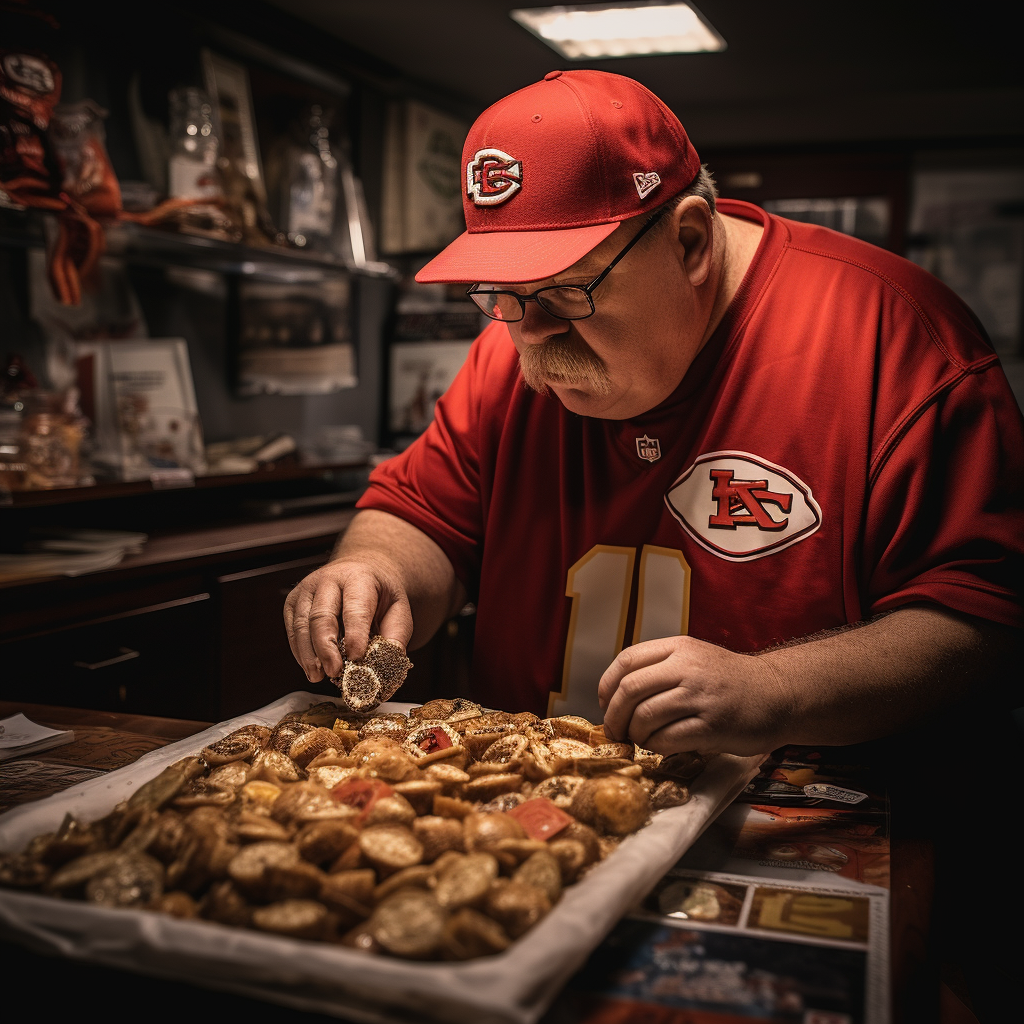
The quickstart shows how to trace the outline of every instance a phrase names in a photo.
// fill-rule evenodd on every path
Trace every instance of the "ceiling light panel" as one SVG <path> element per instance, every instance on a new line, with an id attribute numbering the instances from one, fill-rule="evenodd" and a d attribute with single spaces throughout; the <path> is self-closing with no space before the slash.
<path id="1" fill-rule="evenodd" d="M 726 49 L 725 40 L 694 7 L 687 3 L 620 2 L 616 3 L 517 9 L 509 11 L 510 17 L 566 58 L 573 60 L 675 53 L 715 52 Z"/>

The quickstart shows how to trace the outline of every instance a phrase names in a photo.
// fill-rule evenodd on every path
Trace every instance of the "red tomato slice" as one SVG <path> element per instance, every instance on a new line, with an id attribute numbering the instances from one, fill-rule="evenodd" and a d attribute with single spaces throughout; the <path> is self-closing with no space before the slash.
<path id="1" fill-rule="evenodd" d="M 392 795 L 394 791 L 389 785 L 379 779 L 351 779 L 342 783 L 331 790 L 332 797 L 338 802 L 361 809 L 361 818 L 365 818 L 377 801 L 382 797 Z"/>
<path id="2" fill-rule="evenodd" d="M 520 822 L 530 839 L 546 841 L 559 833 L 574 821 L 573 817 L 559 808 L 548 799 L 543 797 L 530 799 L 506 812 Z"/>

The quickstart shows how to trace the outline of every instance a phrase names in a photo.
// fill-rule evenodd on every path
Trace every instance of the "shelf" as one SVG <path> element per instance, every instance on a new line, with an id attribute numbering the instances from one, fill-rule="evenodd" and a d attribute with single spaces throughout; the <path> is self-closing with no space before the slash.
<path id="1" fill-rule="evenodd" d="M 390 280 L 400 277 L 398 270 L 387 263 L 378 261 L 364 264 L 356 264 L 328 254 L 309 252 L 277 246 L 256 247 L 127 223 L 117 223 L 106 227 L 106 255 L 121 258 L 136 264 L 162 267 L 176 265 L 219 272 L 292 280 L 326 272 L 344 271 L 359 276 Z M 0 245 L 18 248 L 45 246 L 41 217 L 37 212 L 6 211 L 0 222 Z"/>
<path id="2" fill-rule="evenodd" d="M 0 492 L 0 506 L 10 508 L 27 508 L 62 505 L 120 498 L 145 496 L 169 490 L 187 491 L 238 488 L 246 486 L 326 477 L 333 473 L 367 468 L 366 461 L 348 461 L 312 464 L 283 462 L 262 468 L 253 473 L 195 477 L 193 484 L 175 487 L 155 485 L 149 480 L 129 481 L 101 481 L 91 486 L 37 490 Z"/>

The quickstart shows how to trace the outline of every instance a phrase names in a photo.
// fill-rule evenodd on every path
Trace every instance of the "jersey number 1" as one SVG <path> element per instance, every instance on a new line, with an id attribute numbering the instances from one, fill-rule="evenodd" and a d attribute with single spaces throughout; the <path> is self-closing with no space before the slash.
<path id="1" fill-rule="evenodd" d="M 601 675 L 623 648 L 636 553 L 635 548 L 604 545 L 596 545 L 569 568 L 565 594 L 573 599 L 560 691 L 549 695 L 548 716 L 578 715 L 596 723 L 604 717 L 597 700 L 597 688 Z M 641 551 L 637 605 L 632 643 L 669 636 L 685 635 L 688 631 L 690 568 L 681 551 L 645 544 Z"/>

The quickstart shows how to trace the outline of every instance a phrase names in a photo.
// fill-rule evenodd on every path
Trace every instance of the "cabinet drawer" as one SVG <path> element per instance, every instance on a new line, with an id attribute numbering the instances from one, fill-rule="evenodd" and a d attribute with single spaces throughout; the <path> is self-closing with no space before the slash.
<path id="1" fill-rule="evenodd" d="M 217 710 L 215 661 L 212 641 L 215 625 L 210 594 L 204 592 L 156 605 L 137 608 L 71 628 L 59 630 L 0 645 L 0 695 L 4 699 L 213 721 Z"/>
<path id="2" fill-rule="evenodd" d="M 304 689 L 331 695 L 338 693 L 331 683 L 310 684 L 291 653 L 283 620 L 284 601 L 291 589 L 306 576 L 328 560 L 329 550 L 317 555 L 218 578 L 221 613 L 221 696 L 220 719 L 236 716 L 261 707 L 290 692 Z"/>

